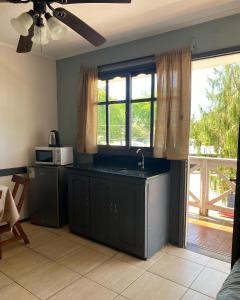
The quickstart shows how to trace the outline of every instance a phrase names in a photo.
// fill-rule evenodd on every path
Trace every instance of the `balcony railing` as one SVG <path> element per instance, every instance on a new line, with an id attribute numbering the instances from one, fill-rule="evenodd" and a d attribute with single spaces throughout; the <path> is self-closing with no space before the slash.
<path id="1" fill-rule="evenodd" d="M 222 213 L 233 214 L 233 208 L 225 205 L 221 205 L 221 201 L 228 198 L 232 194 L 234 195 L 236 188 L 236 183 L 229 178 L 223 171 L 219 170 L 219 167 L 230 168 L 237 169 L 237 159 L 217 158 L 194 156 L 189 156 L 189 182 L 190 182 L 192 174 L 198 174 L 200 177 L 199 183 L 200 185 L 200 195 L 196 196 L 196 191 L 192 190 L 190 184 L 189 184 L 188 199 L 188 205 L 199 208 L 201 215 L 206 216 L 208 215 L 208 211 L 211 210 L 216 211 Z M 229 188 L 228 190 L 211 198 L 210 191 L 210 175 L 214 175 L 217 176 L 225 182 Z"/>

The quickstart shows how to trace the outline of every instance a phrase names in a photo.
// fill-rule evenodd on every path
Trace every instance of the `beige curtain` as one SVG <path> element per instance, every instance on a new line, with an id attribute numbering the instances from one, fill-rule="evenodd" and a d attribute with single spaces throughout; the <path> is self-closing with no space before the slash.
<path id="1" fill-rule="evenodd" d="M 189 49 L 183 49 L 162 54 L 156 57 L 157 75 L 157 90 L 158 94 L 155 132 L 154 151 L 154 157 L 164 157 L 168 159 L 177 160 L 187 159 L 188 154 L 190 119 L 191 80 L 191 53 Z"/>
<path id="2" fill-rule="evenodd" d="M 80 92 L 77 105 L 77 148 L 80 153 L 85 153 L 92 154 L 97 152 L 97 85 L 98 79 L 97 72 L 97 68 L 87 68 L 81 70 L 80 81 Z"/>

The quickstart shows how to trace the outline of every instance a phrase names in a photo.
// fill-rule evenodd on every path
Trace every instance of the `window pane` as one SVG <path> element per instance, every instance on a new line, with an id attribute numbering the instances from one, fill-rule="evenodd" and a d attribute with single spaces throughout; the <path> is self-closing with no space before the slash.
<path id="1" fill-rule="evenodd" d="M 151 108 L 150 110 L 151 105 L 150 102 L 141 102 L 139 103 L 132 103 L 131 106 L 131 133 L 132 135 L 131 140 L 131 145 L 133 146 L 146 147 L 150 147 L 150 128 Z"/>
<path id="2" fill-rule="evenodd" d="M 113 105 L 109 105 L 109 141 L 110 145 L 116 145 L 125 146 L 126 144 L 126 137 L 125 139 L 126 133 L 126 111 L 125 104 L 111 104 Z"/>
<path id="3" fill-rule="evenodd" d="M 140 74 L 132 78 L 132 99 L 142 99 L 151 98 L 151 74 L 145 75 L 147 74 Z"/>
<path id="4" fill-rule="evenodd" d="M 106 81 L 104 81 L 98 80 L 98 101 L 101 102 L 105 102 L 106 100 Z"/>
<path id="5" fill-rule="evenodd" d="M 98 122 L 97 139 L 97 144 L 100 145 L 106 145 L 106 106 L 104 105 L 98 105 Z"/>
<path id="6" fill-rule="evenodd" d="M 117 77 L 109 81 L 109 101 L 120 100 L 126 100 L 126 78 L 124 77 Z"/>

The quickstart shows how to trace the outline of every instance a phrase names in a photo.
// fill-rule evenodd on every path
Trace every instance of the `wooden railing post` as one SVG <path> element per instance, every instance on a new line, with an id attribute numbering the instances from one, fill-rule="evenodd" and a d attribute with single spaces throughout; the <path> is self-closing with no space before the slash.
<path id="1" fill-rule="evenodd" d="M 204 216 L 206 216 L 208 215 L 208 211 L 207 206 L 209 199 L 209 173 L 208 162 L 207 160 L 203 160 L 201 163 L 200 168 L 200 214 Z"/>
<path id="2" fill-rule="evenodd" d="M 214 157 L 209 157 L 189 156 L 189 164 L 192 166 L 189 169 L 189 174 L 192 174 L 198 170 L 200 170 L 200 197 L 196 196 L 195 191 L 188 190 L 191 199 L 188 199 L 189 206 L 198 207 L 201 215 L 206 216 L 208 215 L 208 210 L 211 210 L 223 213 L 233 214 L 234 210 L 232 207 L 228 207 L 225 205 L 221 205 L 220 201 L 227 198 L 231 193 L 235 192 L 236 184 L 229 179 L 228 176 L 218 169 L 219 166 L 237 169 L 237 159 Z M 215 195 L 211 196 L 210 185 L 210 175 L 211 173 L 223 180 L 229 187 L 229 190 L 225 191 L 219 195 Z M 210 196 L 212 197 L 210 200 Z"/>

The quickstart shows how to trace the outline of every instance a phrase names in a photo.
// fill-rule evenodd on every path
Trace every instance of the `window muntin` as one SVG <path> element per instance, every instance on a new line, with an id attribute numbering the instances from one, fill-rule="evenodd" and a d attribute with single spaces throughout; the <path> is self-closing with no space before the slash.
<path id="1" fill-rule="evenodd" d="M 143 148 L 149 148 L 153 147 L 153 135 L 155 119 L 156 95 L 156 75 L 154 71 L 146 73 L 138 73 L 123 75 L 117 75 L 113 78 L 102 80 L 100 80 L 99 87 L 101 94 L 101 101 L 98 102 L 98 116 L 99 120 L 98 125 L 98 145 L 107 146 L 116 146 L 126 148 L 140 147 Z M 106 96 L 105 102 L 103 95 Z"/>

